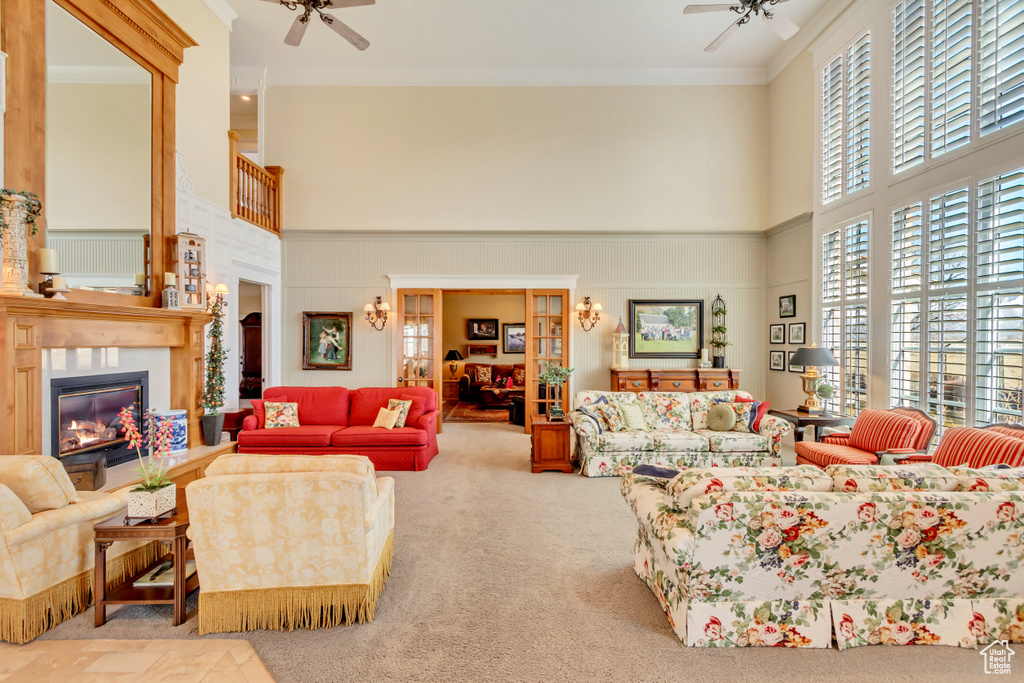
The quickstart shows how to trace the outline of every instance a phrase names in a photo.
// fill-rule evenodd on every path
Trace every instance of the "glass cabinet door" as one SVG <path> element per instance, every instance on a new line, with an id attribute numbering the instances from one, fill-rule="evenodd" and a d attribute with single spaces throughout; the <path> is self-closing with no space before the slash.
<path id="1" fill-rule="evenodd" d="M 400 348 L 397 355 L 399 360 L 398 375 L 398 386 L 423 386 L 437 389 L 440 385 L 440 379 L 436 375 L 438 364 L 440 341 L 438 326 L 441 319 L 441 299 L 440 290 L 399 290 L 398 295 L 399 324 L 401 331 L 399 338 Z"/>
<path id="2" fill-rule="evenodd" d="M 551 404 L 558 403 L 567 412 L 571 394 L 569 382 L 550 391 L 538 378 L 549 365 L 568 367 L 568 339 L 569 327 L 568 304 L 568 290 L 526 290 L 527 311 L 527 400 L 526 431 L 531 432 L 532 415 L 548 415 Z"/>

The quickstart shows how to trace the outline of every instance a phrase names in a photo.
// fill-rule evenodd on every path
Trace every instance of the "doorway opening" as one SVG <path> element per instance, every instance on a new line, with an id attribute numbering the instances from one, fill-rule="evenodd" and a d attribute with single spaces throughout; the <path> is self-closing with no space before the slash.
<path id="1" fill-rule="evenodd" d="M 265 385 L 264 360 L 264 351 L 267 347 L 264 338 L 265 332 L 263 322 L 264 285 L 239 279 L 237 316 L 239 327 L 239 402 L 240 408 L 251 408 L 251 399 L 260 399 Z"/>

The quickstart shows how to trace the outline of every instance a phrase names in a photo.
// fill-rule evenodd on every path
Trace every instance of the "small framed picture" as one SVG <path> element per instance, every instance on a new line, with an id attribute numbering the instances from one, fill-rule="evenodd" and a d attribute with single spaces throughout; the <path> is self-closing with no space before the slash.
<path id="1" fill-rule="evenodd" d="M 526 328 L 525 323 L 502 323 L 503 335 L 503 353 L 507 354 L 520 353 L 525 354 L 526 348 L 525 335 L 526 337 Z"/>
<path id="2" fill-rule="evenodd" d="M 499 328 L 497 319 L 468 319 L 467 324 L 467 338 L 470 340 L 498 340 L 499 336 L 498 332 Z"/>
<path id="3" fill-rule="evenodd" d="M 806 323 L 792 323 L 788 325 L 789 344 L 794 344 L 803 345 L 805 342 L 805 331 Z"/>
<path id="4" fill-rule="evenodd" d="M 785 324 L 770 324 L 770 344 L 785 344 Z"/>
<path id="5" fill-rule="evenodd" d="M 779 317 L 782 318 L 796 317 L 796 295 L 786 295 L 779 298 Z"/>
<path id="6" fill-rule="evenodd" d="M 770 351 L 770 369 L 774 371 L 785 371 L 785 359 L 784 352 L 780 350 Z"/>
<path id="7" fill-rule="evenodd" d="M 802 374 L 804 371 L 804 366 L 792 365 L 792 359 L 796 352 L 797 351 L 788 351 L 788 355 L 787 359 L 789 368 L 789 372 L 797 373 Z"/>

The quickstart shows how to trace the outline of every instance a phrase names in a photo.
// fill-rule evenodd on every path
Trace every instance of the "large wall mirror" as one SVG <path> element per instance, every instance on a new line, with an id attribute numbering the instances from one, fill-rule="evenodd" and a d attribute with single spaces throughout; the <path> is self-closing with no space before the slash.
<path id="1" fill-rule="evenodd" d="M 145 280 L 140 287 L 136 277 L 144 272 L 145 238 L 150 235 L 152 222 L 153 86 L 150 72 L 52 0 L 46 0 L 46 20 L 46 246 L 56 251 L 58 266 L 69 287 L 126 294 L 146 294 Z"/>

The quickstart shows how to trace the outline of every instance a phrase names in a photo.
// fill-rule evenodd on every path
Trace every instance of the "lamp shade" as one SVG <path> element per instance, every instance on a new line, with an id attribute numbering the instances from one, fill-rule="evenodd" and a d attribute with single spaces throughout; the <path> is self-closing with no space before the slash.
<path id="1" fill-rule="evenodd" d="M 460 352 L 456 349 L 450 349 L 446 354 L 444 360 L 447 361 L 460 361 L 465 359 Z"/>
<path id="2" fill-rule="evenodd" d="M 794 354 L 790 360 L 791 365 L 807 367 L 814 367 L 835 366 L 840 365 L 838 361 L 829 349 L 818 347 L 800 347 Z"/>

